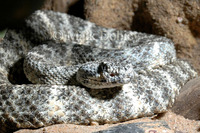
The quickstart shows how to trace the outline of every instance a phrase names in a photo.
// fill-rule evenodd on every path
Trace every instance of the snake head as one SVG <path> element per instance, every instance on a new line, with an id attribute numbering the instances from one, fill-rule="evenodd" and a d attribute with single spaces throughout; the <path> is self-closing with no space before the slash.
<path id="1" fill-rule="evenodd" d="M 132 64 L 130 63 L 117 63 L 109 61 L 103 61 L 101 62 L 90 62 L 85 64 L 80 67 L 77 73 L 76 78 L 81 84 L 87 87 L 92 89 L 111 88 L 121 86 L 128 83 L 134 78 L 135 72 L 133 69 Z"/>

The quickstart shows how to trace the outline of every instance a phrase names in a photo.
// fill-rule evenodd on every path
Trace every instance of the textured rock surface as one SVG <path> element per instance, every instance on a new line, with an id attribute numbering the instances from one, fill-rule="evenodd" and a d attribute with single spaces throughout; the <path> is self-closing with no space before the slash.
<path id="1" fill-rule="evenodd" d="M 147 133 L 145 132 L 152 133 L 159 132 L 161 133 L 168 132 L 168 133 L 173 131 L 171 130 L 170 129 L 168 125 L 165 121 L 155 121 L 151 122 L 142 122 L 127 124 L 123 124 L 113 127 L 110 128 L 106 130 L 103 130 L 96 132 L 93 133 Z"/>
<path id="2" fill-rule="evenodd" d="M 198 1 L 183 0 L 183 1 L 178 0 L 176 1 L 168 1 L 156 0 L 152 2 L 151 0 L 145 0 L 146 4 L 143 8 L 142 12 L 137 13 L 139 17 L 140 15 L 140 19 L 139 21 L 135 21 L 136 24 L 140 24 L 135 27 L 136 30 L 144 29 L 141 27 L 141 22 L 145 27 L 145 25 L 151 27 L 150 29 L 146 28 L 145 31 L 156 34 L 167 36 L 167 37 L 172 39 L 175 44 L 177 51 L 179 57 L 187 58 L 191 58 L 192 49 L 197 43 L 194 34 L 193 28 L 191 28 L 191 23 L 199 22 L 199 18 L 192 17 L 193 15 L 197 17 L 198 16 L 200 15 L 200 9 L 199 11 L 200 5 Z M 191 7 L 194 10 L 190 10 Z M 194 25 L 194 23 L 192 27 L 196 27 Z M 196 26 L 198 26 L 197 23 Z"/>
<path id="3" fill-rule="evenodd" d="M 178 96 L 176 101 L 172 109 L 172 111 L 176 113 L 177 114 L 184 116 L 186 118 L 192 119 L 195 120 L 200 120 L 200 88 L 200 77 L 193 80 L 192 80 L 185 85 L 181 91 L 180 95 Z"/>
<path id="4" fill-rule="evenodd" d="M 79 0 L 45 0 L 44 4 L 42 8 L 42 9 L 46 10 L 50 10 L 62 12 L 67 12 L 70 6 L 71 6 Z"/>
<path id="5" fill-rule="evenodd" d="M 99 25 L 104 27 L 122 29 L 126 29 L 130 30 L 131 28 L 132 23 L 134 14 L 134 11 L 137 7 L 137 3 L 135 7 L 133 3 L 135 1 L 131 0 L 90 0 L 86 0 L 85 3 L 85 13 L 86 19 Z"/>

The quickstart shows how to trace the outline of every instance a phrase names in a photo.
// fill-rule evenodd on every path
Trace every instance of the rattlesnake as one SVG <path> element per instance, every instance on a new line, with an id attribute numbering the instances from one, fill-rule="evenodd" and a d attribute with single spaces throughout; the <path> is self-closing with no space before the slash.
<path id="1" fill-rule="evenodd" d="M 0 84 L 0 126 L 1 132 L 7 132 L 22 128 L 37 128 L 54 124 L 59 123 L 88 124 L 95 122 L 102 124 L 107 123 L 114 123 L 164 112 L 173 104 L 176 96 L 183 85 L 189 80 L 195 77 L 197 74 L 186 61 L 177 60 L 173 44 L 170 40 L 164 37 L 137 32 L 103 28 L 92 23 L 66 14 L 50 11 L 37 11 L 27 19 L 24 27 L 17 30 L 8 30 L 3 40 L 0 45 Z M 100 58 L 104 57 L 100 64 L 105 63 L 105 58 L 110 54 L 114 53 L 113 51 L 121 51 L 112 57 L 122 58 L 119 60 L 129 60 L 134 67 L 134 76 L 125 84 L 110 88 L 96 89 L 85 87 L 84 84 L 76 83 L 76 72 L 72 72 L 80 68 L 79 63 L 83 64 L 88 61 L 99 62 L 98 56 L 93 56 L 96 58 L 86 58 L 84 57 L 100 53 Z M 50 71 L 43 75 L 43 72 L 33 73 L 33 69 L 43 68 L 44 66 L 40 67 L 40 63 L 49 69 L 48 64 L 53 65 L 64 65 L 68 64 L 77 66 L 79 67 L 68 70 L 73 73 L 69 80 L 64 74 L 60 73 L 56 75 Z M 23 74 L 23 64 L 24 70 L 28 77 L 33 83 L 39 82 L 39 84 L 32 84 L 27 80 Z M 32 62 L 33 56 L 37 57 L 38 62 Z M 60 77 L 65 77 L 60 83 Z M 120 56 L 129 53 L 123 58 Z M 51 77 L 52 81 L 45 77 Z M 110 48 L 113 52 L 108 52 Z M 112 58 L 110 60 L 118 61 Z"/>

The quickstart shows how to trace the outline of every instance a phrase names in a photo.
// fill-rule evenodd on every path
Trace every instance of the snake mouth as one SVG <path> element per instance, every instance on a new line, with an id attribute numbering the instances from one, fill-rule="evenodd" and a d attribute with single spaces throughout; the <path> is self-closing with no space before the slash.
<path id="1" fill-rule="evenodd" d="M 100 89 L 109 88 L 118 87 L 123 85 L 123 83 L 121 83 L 116 80 L 110 79 L 109 81 L 104 78 L 100 77 L 101 78 L 87 77 L 88 78 L 83 80 L 82 79 L 81 84 L 89 88 L 94 89 Z"/>

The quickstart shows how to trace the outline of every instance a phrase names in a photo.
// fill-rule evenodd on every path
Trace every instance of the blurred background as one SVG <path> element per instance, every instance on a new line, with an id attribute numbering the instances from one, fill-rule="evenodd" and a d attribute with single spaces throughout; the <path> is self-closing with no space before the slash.
<path id="1" fill-rule="evenodd" d="M 41 8 L 44 3 L 44 0 L 0 0 L 0 30 L 4 30 L 6 28 L 17 28 L 21 26 L 24 21 L 25 17 L 26 18 L 32 13 L 36 10 L 40 8 Z"/>
<path id="2" fill-rule="evenodd" d="M 79 0 L 81 1 L 75 0 L 0 0 L 0 39 L 2 39 L 3 38 L 7 28 L 11 28 L 9 29 L 16 28 L 14 29 L 19 28 L 23 25 L 25 19 L 31 14 L 35 11 L 39 9 L 48 10 L 52 10 L 62 12 L 68 12 L 68 11 L 68 7 L 71 6 L 76 3 L 75 7 L 71 8 L 73 9 L 69 11 L 70 12 L 75 15 L 80 14 L 80 9 L 83 11 L 83 6 L 84 0 Z M 84 18 L 83 17 L 83 13 L 82 12 L 82 16 L 80 15 L 80 17 Z M 78 11 L 77 9 L 78 7 Z"/>

